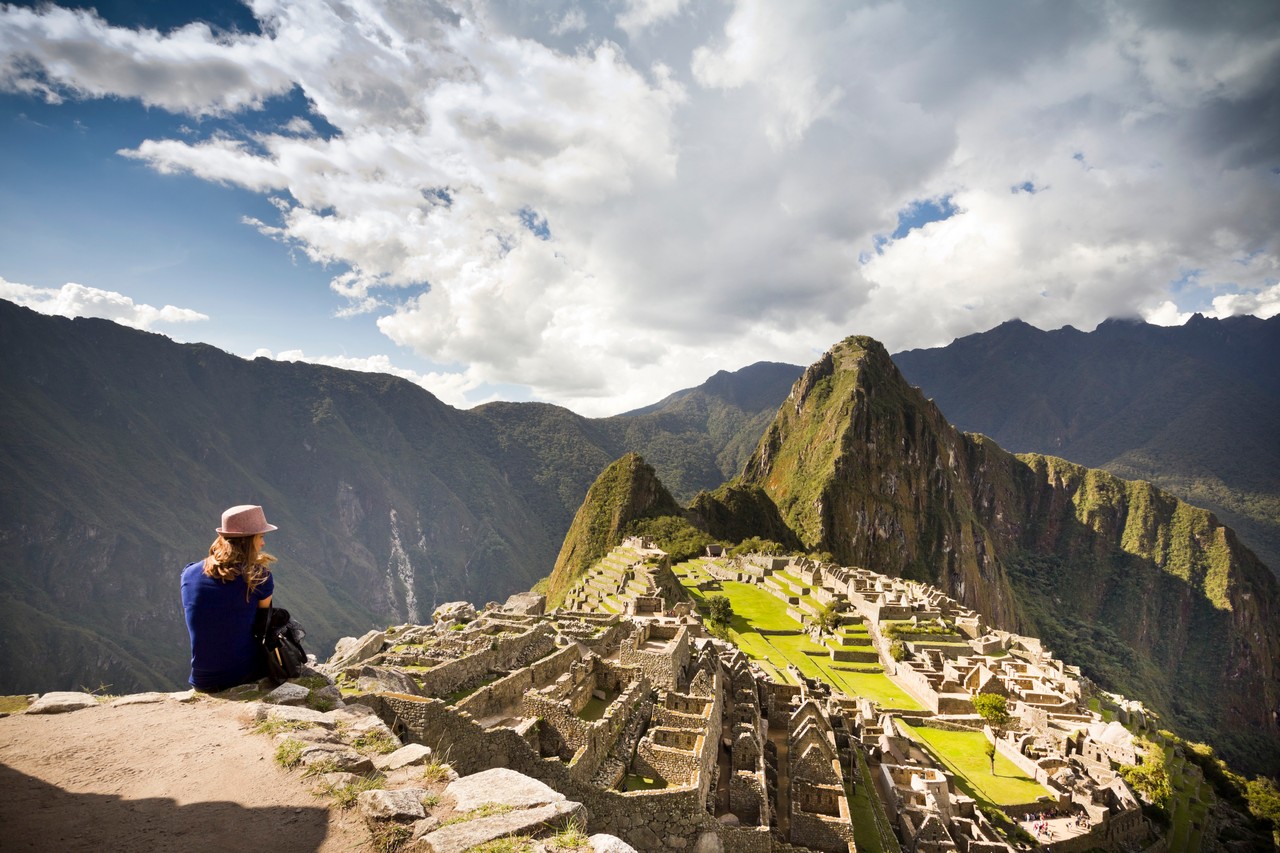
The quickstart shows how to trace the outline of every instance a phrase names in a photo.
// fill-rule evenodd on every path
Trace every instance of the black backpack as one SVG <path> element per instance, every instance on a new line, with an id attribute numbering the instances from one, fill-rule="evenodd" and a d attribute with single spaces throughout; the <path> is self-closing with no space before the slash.
<path id="1" fill-rule="evenodd" d="M 287 609 L 271 607 L 267 622 L 267 627 L 262 642 L 269 680 L 275 685 L 301 676 L 303 666 L 307 664 L 308 658 L 301 641 L 305 638 L 305 632 L 299 624 L 293 621 Z"/>

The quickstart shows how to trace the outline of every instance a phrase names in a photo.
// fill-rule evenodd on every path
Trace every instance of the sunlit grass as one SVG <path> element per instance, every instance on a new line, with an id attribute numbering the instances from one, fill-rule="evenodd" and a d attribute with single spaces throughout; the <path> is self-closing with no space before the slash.
<path id="1" fill-rule="evenodd" d="M 993 775 L 990 761 L 985 752 L 988 742 L 982 732 L 949 731 L 925 727 L 913 727 L 899 723 L 919 741 L 923 742 L 940 761 L 956 775 L 957 782 L 966 793 L 974 798 L 997 806 L 1030 803 L 1049 794 L 1048 790 L 1027 776 L 1003 755 L 996 754 Z"/>
<path id="2" fill-rule="evenodd" d="M 786 673 L 787 665 L 793 665 L 806 677 L 820 679 L 849 695 L 866 696 L 884 707 L 907 710 L 924 710 L 919 703 L 882 673 L 850 672 L 836 669 L 827 649 L 814 643 L 803 631 L 803 625 L 786 613 L 787 603 L 754 584 L 724 581 L 720 592 L 729 597 L 734 613 L 728 627 L 730 638 L 748 656 L 769 666 L 777 676 L 789 682 L 794 680 Z M 790 634 L 760 634 L 760 630 L 795 632 Z M 696 590 L 689 590 L 700 601 L 704 595 Z"/>

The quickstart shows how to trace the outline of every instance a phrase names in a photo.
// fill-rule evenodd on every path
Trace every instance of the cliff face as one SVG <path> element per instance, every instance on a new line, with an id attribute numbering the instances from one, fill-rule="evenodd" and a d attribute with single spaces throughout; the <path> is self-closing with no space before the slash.
<path id="1" fill-rule="evenodd" d="M 658 479 L 653 469 L 637 453 L 629 453 L 606 468 L 591 486 L 571 525 L 547 584 L 548 607 L 558 606 L 576 578 L 614 547 L 621 544 L 624 530 L 630 522 L 643 518 L 664 515 L 683 516 L 683 511 Z"/>
<path id="2" fill-rule="evenodd" d="M 1043 637 L 1055 651 L 1106 686 L 1144 699 L 1174 719 L 1185 734 L 1209 739 L 1244 766 L 1260 769 L 1280 767 L 1280 733 L 1275 716 L 1280 705 L 1280 591 L 1272 574 L 1211 513 L 1188 505 L 1146 483 L 1130 482 L 1051 457 L 1010 455 L 985 437 L 962 434 L 949 425 L 935 406 L 905 382 L 877 341 L 852 337 L 833 348 L 797 382 L 739 479 L 764 489 L 807 549 L 830 551 L 841 562 L 928 581 L 1007 628 Z"/>
<path id="3" fill-rule="evenodd" d="M 987 531 L 979 524 L 969 484 L 973 477 L 965 438 L 948 425 L 937 409 L 902 381 L 881 344 L 868 338 L 858 337 L 845 340 L 807 370 L 795 386 L 747 464 L 741 480 L 764 488 L 807 549 L 830 552 L 839 562 L 934 583 L 950 595 L 1014 630 L 1022 627 L 1006 575 Z"/>
<path id="4" fill-rule="evenodd" d="M 934 399 L 950 421 L 962 430 L 984 433 L 1012 451 L 1053 454 L 1130 479 L 1144 479 L 1212 512 L 1229 525 L 1272 571 L 1280 574 L 1280 441 L 1280 370 L 1280 315 L 1264 320 L 1250 315 L 1213 320 L 1196 314 L 1182 326 L 1164 327 L 1134 321 L 1108 320 L 1087 334 L 1070 327 L 1044 332 L 1018 320 L 957 340 L 946 347 L 897 353 L 893 358 L 908 380 Z"/>

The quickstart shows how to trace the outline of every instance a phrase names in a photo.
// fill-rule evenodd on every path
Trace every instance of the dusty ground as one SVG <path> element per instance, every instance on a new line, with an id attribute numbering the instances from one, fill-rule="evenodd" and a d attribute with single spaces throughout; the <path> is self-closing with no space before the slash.
<path id="1" fill-rule="evenodd" d="M 175 702 L 117 707 L 101 706 L 57 715 L 14 715 L 0 720 L 0 848 L 9 853 L 23 851 L 257 851 L 344 853 L 368 850 L 367 833 L 354 814 L 329 808 L 327 800 L 312 795 L 309 781 L 279 768 L 272 759 L 274 748 L 269 737 L 248 732 L 247 708 L 237 703 L 203 699 L 187 705 Z"/>

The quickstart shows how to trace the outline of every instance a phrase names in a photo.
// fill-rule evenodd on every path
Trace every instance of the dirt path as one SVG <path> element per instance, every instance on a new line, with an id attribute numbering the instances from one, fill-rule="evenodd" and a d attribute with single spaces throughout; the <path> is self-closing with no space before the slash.
<path id="1" fill-rule="evenodd" d="M 103 706 L 55 715 L 15 715 L 0 720 L 0 847 L 8 853 L 23 851 L 280 851 L 284 853 L 351 853 L 368 850 L 366 831 L 354 815 L 333 809 L 310 792 L 308 781 L 280 769 L 272 759 L 273 747 L 270 738 L 248 732 L 248 710 L 241 704 L 204 699 L 186 705 L 175 701 L 116 707 Z"/>

